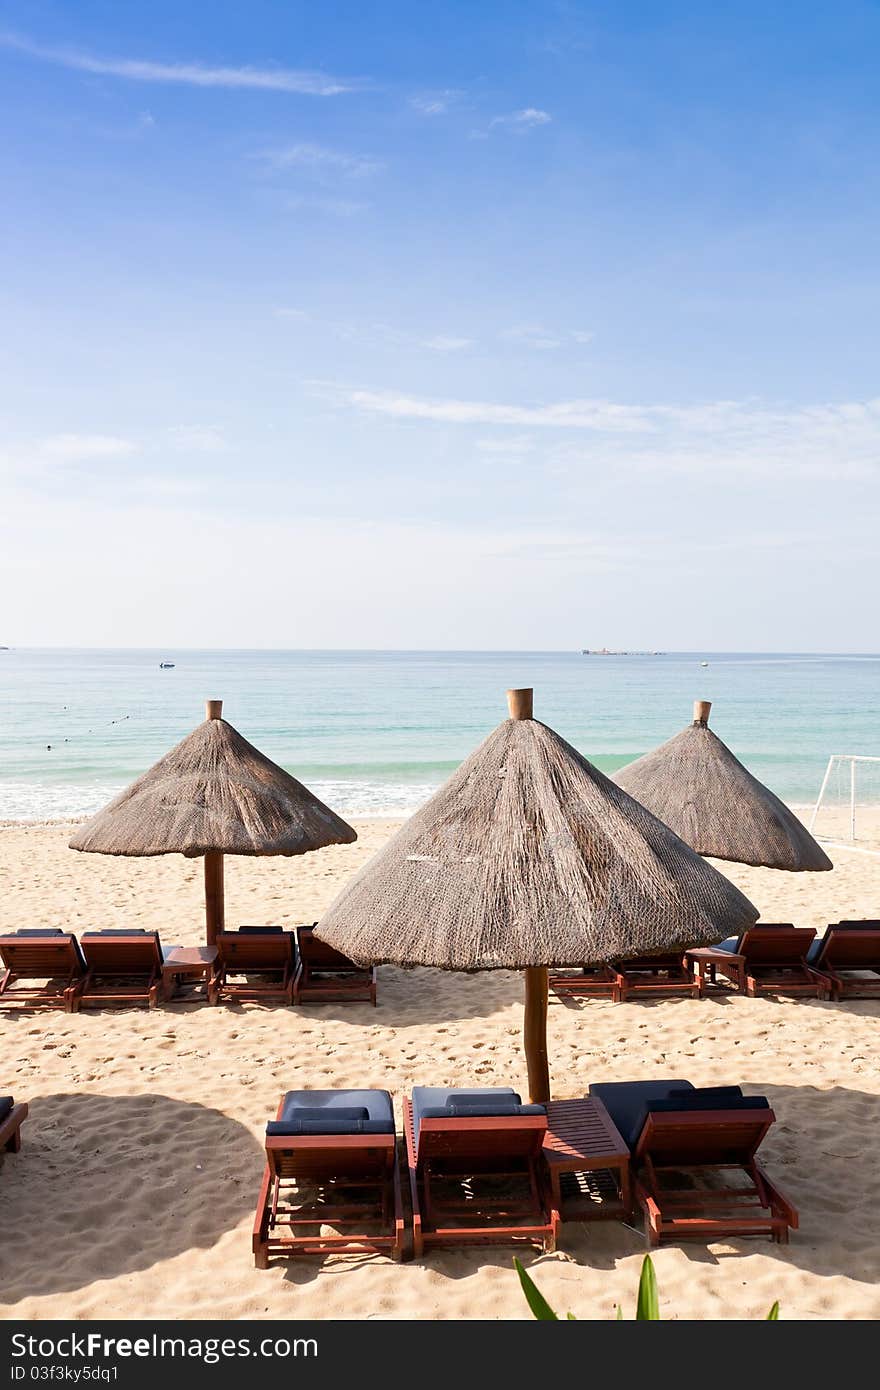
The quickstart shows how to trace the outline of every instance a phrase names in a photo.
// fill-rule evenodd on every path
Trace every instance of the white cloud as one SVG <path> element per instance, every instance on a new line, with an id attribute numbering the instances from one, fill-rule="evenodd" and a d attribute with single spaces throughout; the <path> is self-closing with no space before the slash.
<path id="1" fill-rule="evenodd" d="M 277 169 L 297 168 L 319 173 L 331 172 L 354 178 L 366 177 L 380 171 L 384 166 L 381 162 L 371 158 L 353 155 L 311 142 L 302 141 L 280 149 L 265 151 L 261 157 Z"/>
<path id="2" fill-rule="evenodd" d="M 125 58 L 101 58 L 78 49 L 44 46 L 17 35 L 0 33 L 0 44 L 34 58 L 82 72 L 150 83 L 181 84 L 205 88 L 252 89 L 324 96 L 330 96 L 355 90 L 360 84 L 335 78 L 321 72 L 246 66 L 212 66 L 197 62 L 159 62 Z"/>
<path id="3" fill-rule="evenodd" d="M 37 442 L 36 453 L 46 459 L 59 463 L 70 463 L 126 457 L 137 451 L 138 446 L 132 440 L 117 436 L 90 434 L 60 433 Z"/>
<path id="4" fill-rule="evenodd" d="M 216 453 L 226 449 L 227 442 L 221 430 L 213 426 L 199 425 L 174 426 L 168 431 L 173 447 L 183 452 Z"/>
<path id="5" fill-rule="evenodd" d="M 546 111 L 532 107 L 528 107 L 511 113 L 494 117 L 489 124 L 490 129 L 500 127 L 506 128 L 514 133 L 523 133 L 527 130 L 546 125 L 552 122 L 552 116 Z"/>
<path id="6" fill-rule="evenodd" d="M 501 332 L 501 338 L 536 350 L 550 350 L 558 348 L 561 344 L 560 338 L 549 330 L 537 325 L 519 325 Z"/>
<path id="7" fill-rule="evenodd" d="M 718 401 L 686 406 L 622 404 L 600 399 L 577 399 L 544 404 L 518 404 L 416 396 L 396 392 L 339 386 L 333 383 L 313 383 L 316 388 L 338 404 L 380 417 L 462 426 L 503 426 L 554 431 L 587 432 L 594 441 L 591 454 L 570 457 L 574 469 L 588 459 L 593 465 L 703 474 L 744 470 L 765 476 L 866 477 L 880 473 L 880 398 L 861 402 L 801 406 L 769 405 L 759 401 Z"/>
<path id="8" fill-rule="evenodd" d="M 468 338 L 442 335 L 437 335 L 422 340 L 422 345 L 433 351 L 446 353 L 462 351 L 472 345 L 472 340 Z"/>
<path id="9" fill-rule="evenodd" d="M 595 333 L 591 331 L 580 330 L 576 330 L 571 332 L 570 336 L 576 343 L 585 345 L 593 341 L 595 337 Z"/>
<path id="10" fill-rule="evenodd" d="M 315 211 L 341 217 L 351 217 L 370 207 L 369 202 L 329 197 L 308 195 L 302 195 L 288 198 L 288 206 L 293 209 L 311 209 Z"/>
<path id="11" fill-rule="evenodd" d="M 533 438 L 527 435 L 519 435 L 480 439 L 476 441 L 476 449 L 485 454 L 523 455 L 534 451 L 536 446 Z"/>
<path id="12" fill-rule="evenodd" d="M 410 98 L 410 104 L 419 114 L 427 116 L 435 116 L 445 114 L 460 101 L 463 94 L 459 89 L 442 89 L 437 91 L 421 93 Z"/>

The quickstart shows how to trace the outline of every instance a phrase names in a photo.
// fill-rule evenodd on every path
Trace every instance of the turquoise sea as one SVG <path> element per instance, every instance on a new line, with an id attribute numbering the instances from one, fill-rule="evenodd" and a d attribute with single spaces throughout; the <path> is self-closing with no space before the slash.
<path id="1" fill-rule="evenodd" d="M 414 810 L 506 713 L 505 690 L 511 686 L 535 686 L 535 712 L 607 772 L 615 769 L 668 738 L 689 722 L 694 698 L 713 700 L 712 727 L 762 780 L 791 803 L 814 801 L 830 753 L 880 754 L 880 655 L 693 653 L 620 656 L 561 653 L 72 650 L 0 649 L 0 820 L 39 819 L 92 813 L 202 720 L 206 697 L 222 697 L 225 715 L 245 736 L 346 816 L 399 816 Z"/>

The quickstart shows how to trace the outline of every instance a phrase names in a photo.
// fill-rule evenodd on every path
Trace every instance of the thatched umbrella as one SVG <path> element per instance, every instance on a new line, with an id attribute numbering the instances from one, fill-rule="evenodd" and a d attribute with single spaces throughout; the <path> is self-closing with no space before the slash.
<path id="1" fill-rule="evenodd" d="M 419 965 L 458 971 L 508 969 L 525 970 L 526 992 L 524 1037 L 531 1098 L 549 1100 L 546 1032 L 548 967 L 574 966 L 716 942 L 755 923 L 758 911 L 729 882 L 548 727 L 532 718 L 532 690 L 508 691 L 510 716 L 480 745 L 443 786 L 344 888 L 318 924 L 317 935 L 359 962 Z"/>
<path id="2" fill-rule="evenodd" d="M 223 855 L 294 856 L 332 844 L 354 842 L 357 833 L 302 784 L 263 755 L 222 718 L 222 700 L 208 700 L 205 721 L 78 831 L 69 842 L 71 849 L 123 856 L 153 856 L 171 853 L 204 858 L 207 943 L 211 946 L 224 925 Z"/>
<path id="3" fill-rule="evenodd" d="M 663 745 L 616 772 L 613 780 L 650 810 L 701 855 L 752 865 L 795 871 L 822 871 L 834 868 L 830 860 L 799 819 L 739 762 L 732 752 L 708 727 L 710 701 L 695 701 L 693 723 Z"/>

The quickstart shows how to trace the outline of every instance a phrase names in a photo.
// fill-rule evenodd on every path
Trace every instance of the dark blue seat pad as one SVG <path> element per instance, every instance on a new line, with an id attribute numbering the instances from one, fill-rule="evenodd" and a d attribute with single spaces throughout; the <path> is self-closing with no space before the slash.
<path id="1" fill-rule="evenodd" d="M 494 1116 L 547 1115 L 543 1105 L 524 1105 L 519 1095 L 511 1087 L 491 1088 L 457 1089 L 417 1086 L 412 1092 L 413 1123 L 414 1137 L 417 1144 L 421 1120 L 433 1118 L 451 1118 L 457 1116 Z"/>
<path id="2" fill-rule="evenodd" d="M 13 1097 L 9 1096 L 0 1096 L 0 1122 L 4 1121 L 12 1111 L 14 1103 Z"/>
<path id="3" fill-rule="evenodd" d="M 641 1081 L 601 1083 L 591 1084 L 588 1093 L 602 1101 L 627 1146 L 633 1150 L 641 1132 L 649 1102 L 667 1100 L 672 1091 L 691 1091 L 695 1088 L 688 1080 L 673 1080 Z"/>
<path id="4" fill-rule="evenodd" d="M 366 1089 L 362 1090 L 304 1090 L 287 1092 L 284 1098 L 279 1119 L 268 1124 L 266 1130 L 267 1136 L 287 1136 L 301 1134 L 395 1134 L 395 1125 L 392 1099 L 388 1091 Z"/>

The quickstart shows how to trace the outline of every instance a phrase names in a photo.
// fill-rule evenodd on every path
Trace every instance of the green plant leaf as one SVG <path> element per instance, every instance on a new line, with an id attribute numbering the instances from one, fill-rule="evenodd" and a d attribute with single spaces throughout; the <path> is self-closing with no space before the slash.
<path id="1" fill-rule="evenodd" d="M 659 1303 L 656 1276 L 650 1256 L 645 1256 L 643 1263 L 639 1285 L 636 1315 L 636 1320 L 660 1320 Z"/>
<path id="2" fill-rule="evenodd" d="M 772 1306 L 767 1316 L 767 1320 L 779 1320 L 779 1303 L 777 1299 Z"/>
<path id="3" fill-rule="evenodd" d="M 557 1315 L 550 1306 L 522 1265 L 518 1258 L 514 1257 L 513 1263 L 518 1275 L 524 1295 L 535 1318 L 541 1320 L 559 1320 Z"/>

